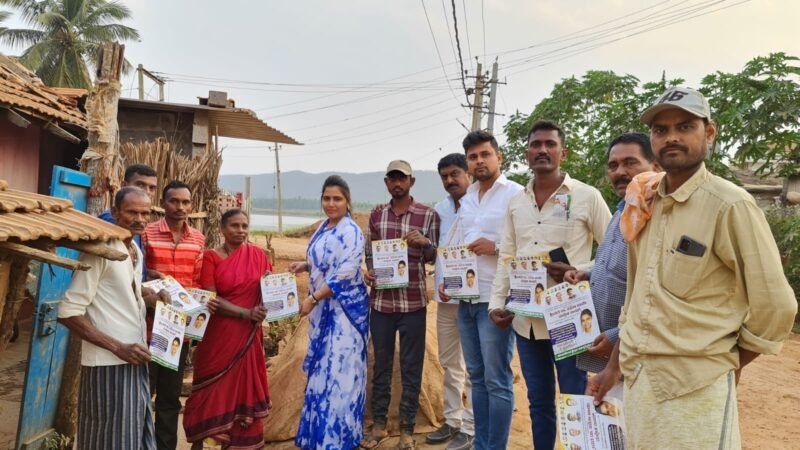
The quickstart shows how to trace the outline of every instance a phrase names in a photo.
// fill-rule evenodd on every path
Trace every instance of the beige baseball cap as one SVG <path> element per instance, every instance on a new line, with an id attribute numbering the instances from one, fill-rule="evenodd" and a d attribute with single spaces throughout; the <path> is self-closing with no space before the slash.
<path id="1" fill-rule="evenodd" d="M 403 160 L 395 160 L 390 162 L 386 170 L 386 175 L 394 171 L 398 171 L 402 173 L 407 176 L 411 175 L 412 171 L 411 167 L 409 163 Z"/>
<path id="2" fill-rule="evenodd" d="M 677 108 L 682 109 L 698 117 L 710 120 L 710 108 L 707 99 L 699 92 L 693 89 L 679 86 L 675 86 L 670 88 L 651 106 L 642 113 L 640 117 L 641 122 L 649 126 L 656 115 L 665 110 L 672 108 Z"/>

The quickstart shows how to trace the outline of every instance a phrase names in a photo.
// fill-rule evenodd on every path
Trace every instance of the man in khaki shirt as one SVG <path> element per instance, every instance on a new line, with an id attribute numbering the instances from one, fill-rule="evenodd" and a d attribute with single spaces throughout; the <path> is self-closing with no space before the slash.
<path id="1" fill-rule="evenodd" d="M 651 218 L 640 231 L 623 225 L 623 234 L 629 242 L 629 275 L 626 301 L 620 319 L 620 341 L 607 368 L 590 381 L 587 391 L 599 400 L 622 374 L 625 380 L 625 424 L 629 448 L 740 448 L 735 384 L 742 368 L 761 354 L 776 354 L 791 330 L 797 307 L 795 297 L 783 273 L 779 254 L 764 215 L 748 192 L 708 172 L 703 162 L 716 135 L 716 127 L 710 119 L 708 102 L 699 92 L 681 87 L 672 87 L 642 115 L 642 121 L 649 126 L 652 147 L 666 174 L 659 182 L 650 205 Z M 626 207 L 622 223 L 634 224 L 638 212 Z"/>

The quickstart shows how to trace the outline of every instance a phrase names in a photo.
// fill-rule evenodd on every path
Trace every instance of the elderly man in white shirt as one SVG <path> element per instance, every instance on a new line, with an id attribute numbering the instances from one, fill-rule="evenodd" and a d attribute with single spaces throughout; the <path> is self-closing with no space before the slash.
<path id="1" fill-rule="evenodd" d="M 80 257 L 80 261 L 92 267 L 87 271 L 75 273 L 70 286 L 59 304 L 58 321 L 83 340 L 82 350 L 77 447 L 84 449 L 108 449 L 115 448 L 156 449 L 149 388 L 148 367 L 150 356 L 146 343 L 145 304 L 141 291 L 142 253 L 132 239 L 125 242 L 114 240 L 107 245 L 130 255 L 125 261 L 113 261 L 84 253 Z M 112 213 L 118 226 L 128 229 L 135 236 L 143 231 L 150 213 L 150 198 L 146 192 L 136 187 L 124 187 L 115 195 Z"/>
<path id="2" fill-rule="evenodd" d="M 437 329 L 439 362 L 444 370 L 444 410 L 445 424 L 437 430 L 426 436 L 426 444 L 440 444 L 450 440 L 446 450 L 465 450 L 471 448 L 474 437 L 474 421 L 471 404 L 471 385 L 468 379 L 458 331 L 458 304 L 454 302 L 442 302 L 438 294 L 438 289 L 434 289 L 434 296 L 437 301 Z M 450 232 L 457 218 L 461 200 L 470 185 L 466 156 L 460 153 L 453 153 L 441 158 L 437 167 L 443 186 L 449 195 L 435 205 L 435 209 L 440 218 L 439 245 L 450 245 Z M 443 272 L 440 258 L 436 258 L 435 285 L 443 283 Z"/>
<path id="3" fill-rule="evenodd" d="M 458 326 L 465 360 L 472 385 L 473 410 L 475 425 L 474 449 L 478 450 L 506 448 L 509 434 L 514 405 L 513 386 L 513 376 L 510 365 L 514 349 L 514 335 L 511 330 L 498 328 L 489 320 L 488 305 L 497 265 L 497 254 L 506 213 L 510 199 L 524 188 L 500 173 L 502 156 L 495 138 L 485 131 L 473 131 L 466 136 L 463 143 L 470 173 L 478 180 L 470 186 L 462 199 L 458 219 L 452 232 L 454 237 L 452 244 L 468 244 L 468 248 L 477 255 L 477 274 L 480 296 L 477 300 L 466 300 L 459 303 Z M 439 293 L 442 300 L 449 301 L 440 284 Z"/>
<path id="4" fill-rule="evenodd" d="M 601 243 L 611 217 L 608 207 L 597 189 L 572 178 L 560 170 L 560 162 L 566 156 L 563 131 L 554 123 L 540 120 L 533 125 L 528 137 L 527 159 L 534 176 L 523 192 L 518 193 L 510 201 L 506 216 L 504 234 L 500 247 L 500 255 L 489 308 L 491 318 L 499 327 L 506 329 L 513 323 L 522 370 L 528 391 L 534 446 L 538 449 L 551 449 L 555 446 L 556 424 L 554 365 L 557 372 L 560 391 L 567 394 L 583 394 L 586 386 L 586 372 L 577 368 L 575 355 L 556 362 L 544 319 L 517 317 L 504 309 L 510 286 L 508 271 L 503 261 L 518 257 L 540 255 L 562 247 L 570 263 L 582 270 L 590 269 L 593 241 Z M 548 287 L 563 281 L 564 272 L 575 268 L 565 263 L 555 261 L 548 264 Z"/>

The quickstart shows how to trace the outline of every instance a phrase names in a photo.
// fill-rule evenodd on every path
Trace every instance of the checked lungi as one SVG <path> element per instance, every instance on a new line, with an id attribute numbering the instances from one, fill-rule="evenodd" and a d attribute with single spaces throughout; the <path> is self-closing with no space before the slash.
<path id="1" fill-rule="evenodd" d="M 137 365 L 124 364 L 108 366 L 83 366 L 81 373 L 77 446 L 78 450 L 106 450 L 110 449 L 139 450 L 150 450 L 156 448 L 150 398 L 148 370 L 148 364 Z"/>

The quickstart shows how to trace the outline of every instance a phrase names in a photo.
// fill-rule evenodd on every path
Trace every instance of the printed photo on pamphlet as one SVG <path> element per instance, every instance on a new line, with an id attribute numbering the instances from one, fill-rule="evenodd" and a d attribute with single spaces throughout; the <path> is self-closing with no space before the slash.
<path id="1" fill-rule="evenodd" d="M 157 292 L 163 289 L 167 290 L 170 295 L 172 302 L 172 306 L 177 308 L 188 314 L 198 311 L 204 306 L 197 300 L 176 280 L 172 277 L 168 276 L 167 277 L 146 282 L 141 286 L 149 287 Z"/>
<path id="2" fill-rule="evenodd" d="M 584 352 L 593 344 L 594 340 L 600 332 L 588 281 L 583 281 L 574 285 L 565 282 L 554 286 L 546 290 L 544 294 L 546 307 L 545 312 L 545 319 L 556 361 Z"/>
<path id="3" fill-rule="evenodd" d="M 622 412 L 622 402 L 618 399 L 607 396 L 603 402 L 595 407 L 592 396 L 561 394 L 557 400 L 557 418 L 561 449 L 566 450 L 624 450 L 624 432 Z"/>
<path id="4" fill-rule="evenodd" d="M 184 335 L 186 324 L 186 316 L 185 312 L 171 305 L 158 301 L 156 305 L 152 332 L 152 336 L 149 348 L 152 360 L 158 364 L 173 370 L 177 371 L 179 363 L 181 350 L 184 343 Z"/>
<path id="5" fill-rule="evenodd" d="M 437 256 L 442 268 L 444 288 L 449 297 L 455 300 L 470 300 L 480 298 L 477 273 L 477 256 L 463 244 L 462 245 L 446 246 L 437 248 Z"/>
<path id="6" fill-rule="evenodd" d="M 544 295 L 547 285 L 547 270 L 544 264 L 551 262 L 548 253 L 537 256 L 520 256 L 507 260 L 505 265 L 509 275 L 510 286 L 508 302 L 505 309 L 522 316 L 537 318 L 543 318 L 546 306 L 544 299 Z"/>
<path id="7" fill-rule="evenodd" d="M 373 268 L 376 279 L 376 285 L 377 289 L 386 289 L 407 287 L 409 282 L 408 263 L 408 247 L 407 242 L 403 239 L 391 239 L 389 240 L 378 240 L 372 241 L 372 254 Z"/>
<path id="8" fill-rule="evenodd" d="M 284 319 L 299 314 L 299 299 L 297 286 L 295 275 L 291 273 L 269 274 L 261 278 L 262 299 L 264 307 L 267 310 L 266 321 L 271 322 Z"/>
<path id="9" fill-rule="evenodd" d="M 201 341 L 209 322 L 211 319 L 211 315 L 206 306 L 208 301 L 216 298 L 216 292 L 192 288 L 187 290 L 191 296 L 200 302 L 204 307 L 187 316 L 187 321 L 185 331 L 185 336 L 196 341 Z"/>

